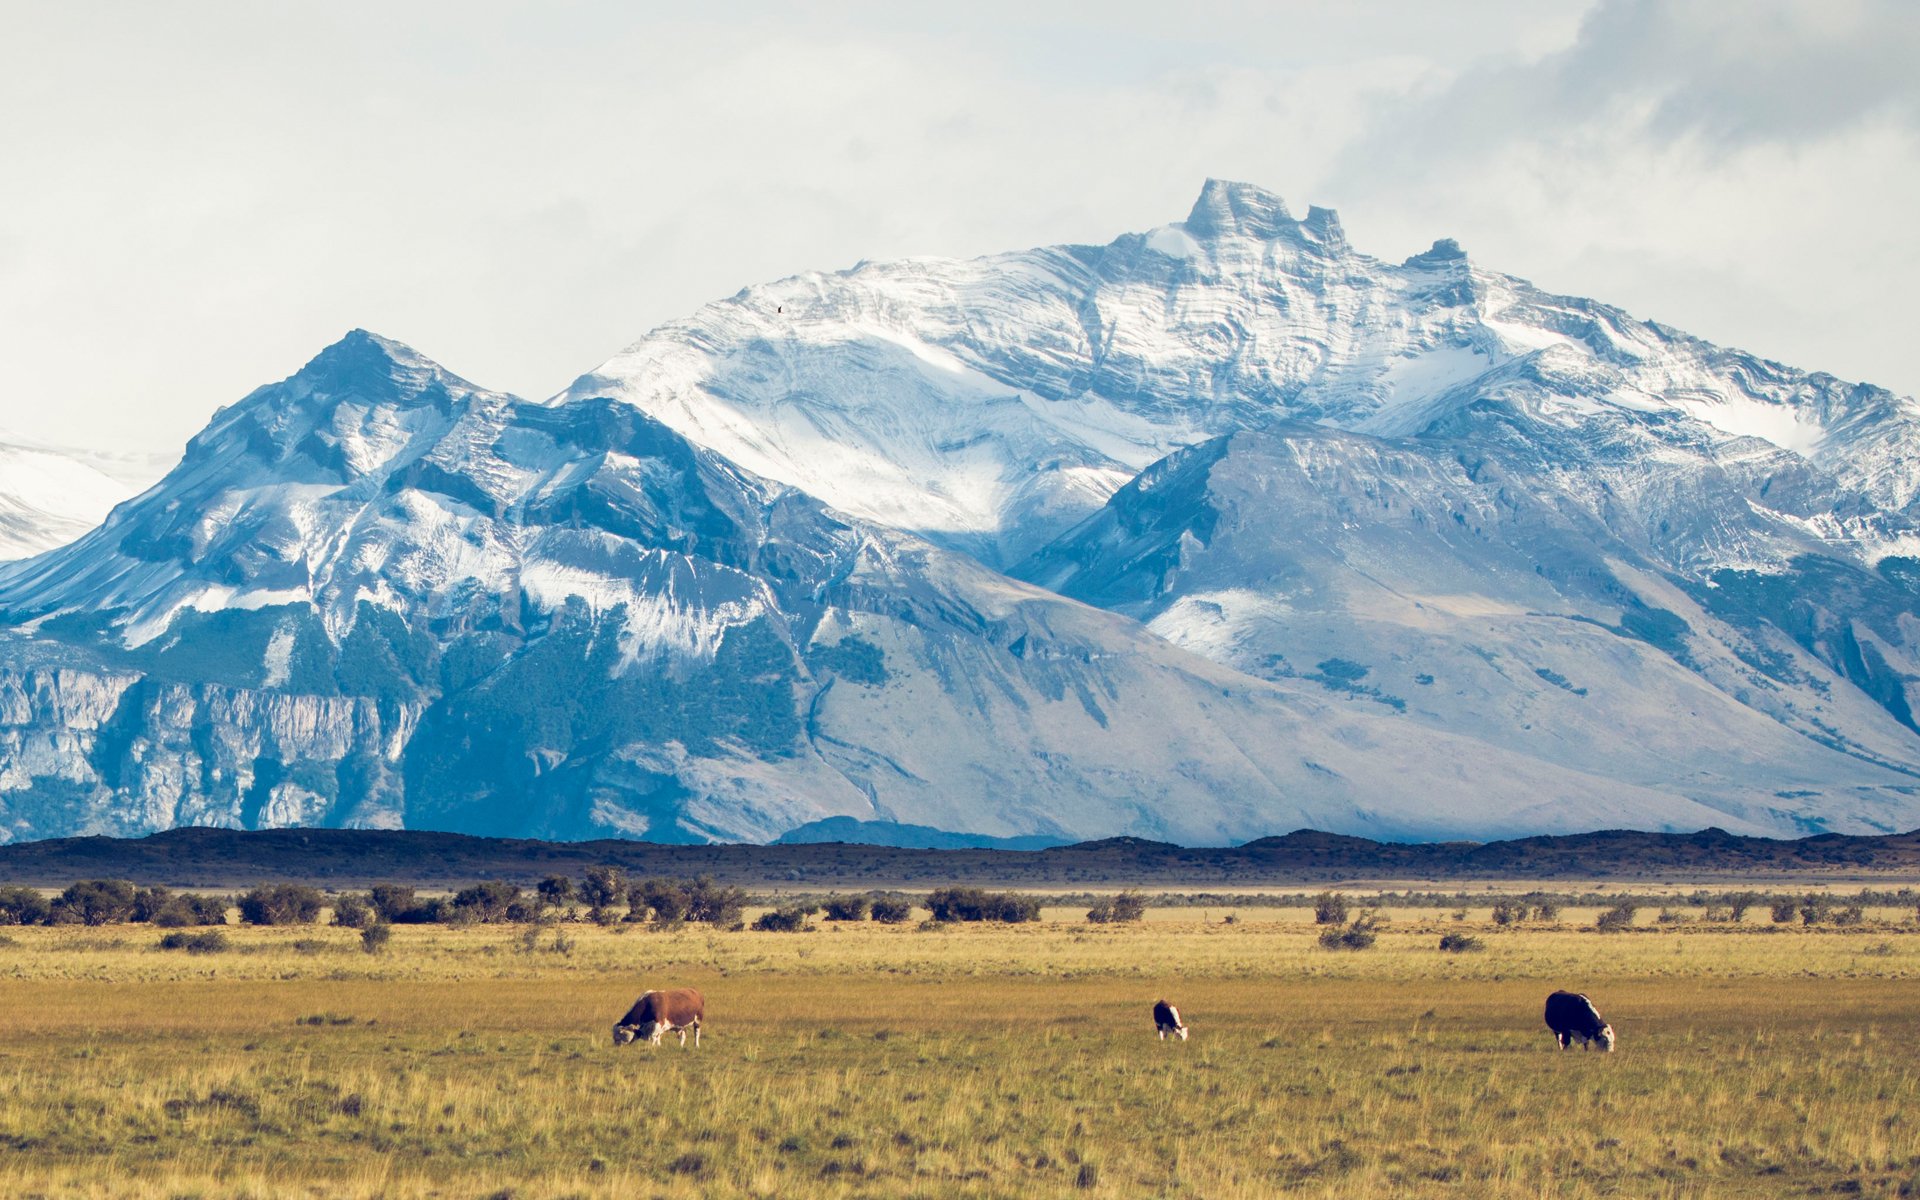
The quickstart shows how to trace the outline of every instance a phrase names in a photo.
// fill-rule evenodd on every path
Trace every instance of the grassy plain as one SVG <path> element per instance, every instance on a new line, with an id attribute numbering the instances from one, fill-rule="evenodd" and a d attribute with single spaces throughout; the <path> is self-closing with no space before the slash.
<path id="1" fill-rule="evenodd" d="M 1557 924 L 1496 930 L 1482 908 L 1461 921 L 1431 909 L 1395 911 L 1373 950 L 1324 951 L 1304 909 L 1156 910 L 1138 927 L 1090 927 L 1065 909 L 1022 927 L 829 926 L 799 934 L 563 926 L 542 931 L 529 951 L 518 928 L 397 927 L 389 953 L 365 955 L 351 929 L 232 929 L 232 950 L 202 956 L 160 950 L 146 927 L 4 929 L 0 946 L 0 1197 L 797 1197 L 1736 1196 L 1920 1194 L 1920 931 L 1910 911 L 1872 910 L 1864 927 L 1811 929 L 1692 921 L 1613 934 L 1591 932 L 1592 911 L 1567 910 Z M 611 1046 L 608 1028 L 642 988 L 677 982 L 707 992 L 710 1031 L 701 1050 Z M 1589 992 L 1621 1033 L 1617 1054 L 1557 1053 L 1539 1017 L 1544 994 L 1561 985 Z M 1178 1001 L 1194 1032 L 1188 1044 L 1155 1041 L 1147 1010 L 1160 994 Z M 1440 954 L 1439 934 L 1465 929 L 1485 939 L 1480 953 Z"/>

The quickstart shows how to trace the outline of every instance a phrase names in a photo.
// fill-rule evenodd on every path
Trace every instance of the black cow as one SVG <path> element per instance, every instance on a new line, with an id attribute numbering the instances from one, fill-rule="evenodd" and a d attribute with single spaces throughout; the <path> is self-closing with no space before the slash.
<path id="1" fill-rule="evenodd" d="M 1556 990 L 1547 998 L 1544 1015 L 1546 1024 L 1555 1035 L 1561 1049 L 1567 1049 L 1577 1037 L 1587 1049 L 1596 1041 L 1610 1053 L 1615 1047 L 1615 1031 L 1599 1014 L 1586 995 Z"/>
<path id="2" fill-rule="evenodd" d="M 1153 1015 L 1157 1031 L 1160 1039 L 1165 1040 L 1169 1034 L 1176 1034 L 1183 1042 L 1188 1036 L 1188 1029 L 1182 1022 L 1176 1006 L 1161 998 L 1154 1004 Z"/>

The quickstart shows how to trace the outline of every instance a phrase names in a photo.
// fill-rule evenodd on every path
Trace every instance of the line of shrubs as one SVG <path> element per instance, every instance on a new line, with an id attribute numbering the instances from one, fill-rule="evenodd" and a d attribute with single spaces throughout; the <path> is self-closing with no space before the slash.
<path id="1" fill-rule="evenodd" d="M 228 898 L 173 892 L 162 886 L 138 887 L 125 880 L 85 880 L 73 884 L 51 900 L 35 889 L 22 886 L 0 886 L 0 925 L 69 925 L 100 926 L 132 922 L 149 923 L 163 927 L 176 927 L 225 924 Z"/>

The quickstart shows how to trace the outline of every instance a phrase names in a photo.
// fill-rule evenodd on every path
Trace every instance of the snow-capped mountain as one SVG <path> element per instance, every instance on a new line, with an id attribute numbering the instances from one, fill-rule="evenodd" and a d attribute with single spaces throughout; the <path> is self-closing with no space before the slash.
<path id="1" fill-rule="evenodd" d="M 914 531 L 1006 566 L 1085 516 L 1136 473 L 1177 448 L 1288 418 L 1384 436 L 1410 436 L 1457 421 L 1477 404 L 1502 403 L 1574 445 L 1626 429 L 1684 461 L 1710 456 L 1759 480 L 1810 468 L 1823 474 L 1846 504 L 1839 512 L 1782 510 L 1781 519 L 1874 555 L 1916 550 L 1905 521 L 1920 489 L 1913 401 L 1722 349 L 1596 302 L 1544 294 L 1523 281 L 1475 266 L 1451 240 L 1395 265 L 1352 250 L 1334 213 L 1317 207 L 1296 221 L 1278 197 L 1244 184 L 1209 181 L 1186 220 L 1099 246 L 1059 246 L 968 261 L 910 260 L 800 276 L 747 290 L 655 331 L 573 385 L 562 398 L 602 395 L 624 400 L 756 472 L 802 488 L 849 513 Z M 1655 462 L 1646 481 L 1590 480 L 1588 502 L 1597 510 L 1627 504 L 1639 521 L 1666 521 Z M 1719 566 L 1775 563 L 1766 546 L 1715 545 Z M 1588 464 L 1541 461 L 1539 469 L 1588 472 Z"/>
<path id="2" fill-rule="evenodd" d="M 1139 618 L 1179 644 L 1254 675 L 1318 681 L 1331 695 L 1559 763 L 1670 789 L 1777 828 L 1903 829 L 1915 823 L 1920 744 L 1915 718 L 1920 411 L 1911 399 L 1721 348 L 1594 301 L 1553 295 L 1475 264 L 1450 240 L 1396 265 L 1355 252 L 1327 209 L 1296 220 L 1277 197 L 1247 185 L 1209 181 L 1186 220 L 1097 247 L 1054 247 L 975 260 L 866 264 L 749 289 L 656 331 L 573 385 L 561 399 L 603 394 L 634 404 L 699 442 L 858 515 L 915 530 L 1038 584 Z"/>
<path id="3" fill-rule="evenodd" d="M 0 438 L 0 560 L 23 558 L 73 540 L 101 522 L 114 505 L 134 494 L 135 487 L 99 470 L 76 455 L 7 438 Z"/>
<path id="4" fill-rule="evenodd" d="M 1055 247 L 977 260 L 873 264 L 751 288 L 652 334 L 544 405 L 477 388 L 396 343 L 358 332 L 217 416 L 170 475 L 75 543 L 0 570 L 0 839 L 181 825 L 357 824 L 557 836 L 762 839 L 848 817 L 1000 837 L 1136 835 L 1211 844 L 1305 826 L 1377 837 L 1487 836 L 1600 828 L 1883 831 L 1919 826 L 1920 412 L 1910 399 L 1785 367 L 1478 267 L 1449 241 L 1395 265 L 1355 253 L 1326 209 L 1299 220 L 1258 188 L 1212 181 L 1184 221 L 1098 247 Z"/>
<path id="5" fill-rule="evenodd" d="M 800 491 L 754 477 L 619 402 L 589 399 L 551 408 L 476 388 L 396 343 L 355 332 L 291 377 L 221 412 L 166 479 L 76 544 L 0 571 L 0 612 L 15 631 L 0 672 L 0 827 L 10 837 L 147 830 L 178 825 L 396 825 L 499 834 L 763 839 L 832 816 L 890 820 L 984 834 L 1084 837 L 1122 833 L 1213 843 L 1306 824 L 1403 836 L 1631 823 L 1691 828 L 1721 815 L 1657 788 L 1635 788 L 1332 702 L 1311 684 L 1264 683 L 1180 650 L 1126 619 L 1023 585 L 909 535 L 841 516 Z"/>

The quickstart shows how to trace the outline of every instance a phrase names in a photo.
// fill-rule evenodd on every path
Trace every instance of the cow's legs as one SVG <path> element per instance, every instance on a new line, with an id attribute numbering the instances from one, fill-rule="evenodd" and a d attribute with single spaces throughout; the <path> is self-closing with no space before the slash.
<path id="1" fill-rule="evenodd" d="M 700 1046 L 701 1027 L 697 1019 L 693 1025 L 694 1039 L 694 1045 L 696 1049 Z"/>

